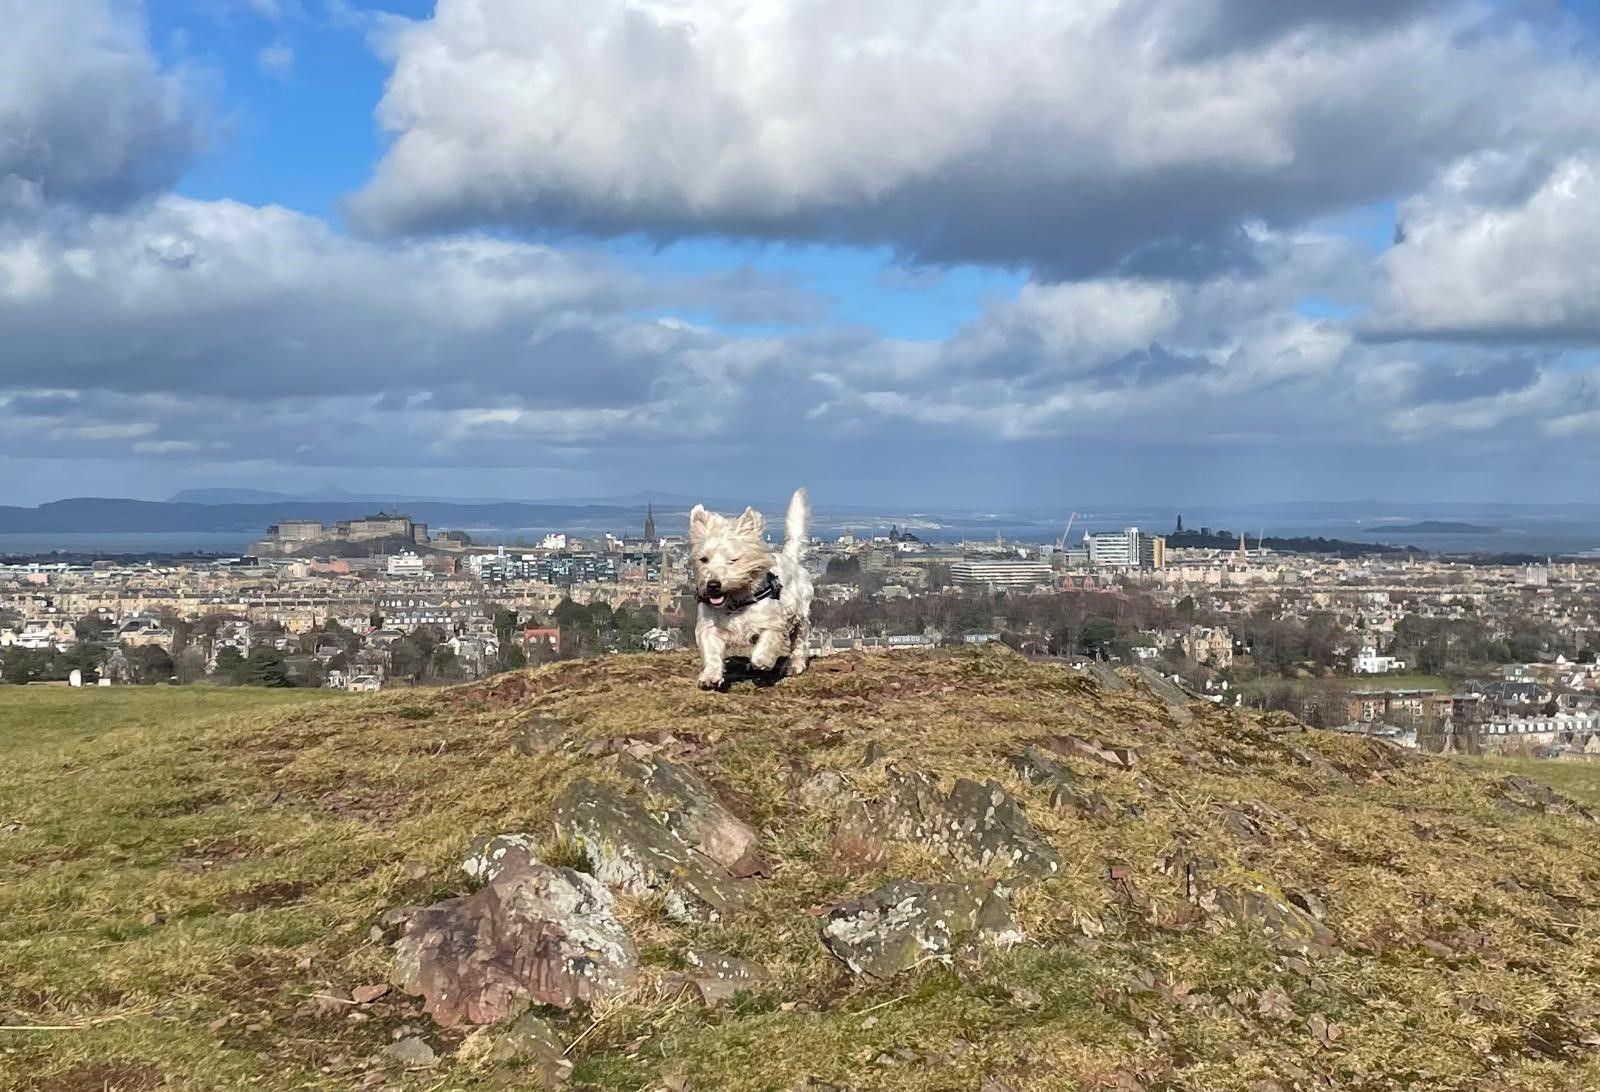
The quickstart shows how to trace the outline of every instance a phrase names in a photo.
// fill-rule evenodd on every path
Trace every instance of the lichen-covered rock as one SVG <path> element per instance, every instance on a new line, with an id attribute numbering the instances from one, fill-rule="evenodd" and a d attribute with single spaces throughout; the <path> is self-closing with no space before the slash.
<path id="1" fill-rule="evenodd" d="M 1024 939 L 1004 896 L 980 882 L 934 884 L 897 880 L 864 897 L 842 905 L 830 912 L 821 930 L 824 946 L 855 973 L 885 980 L 930 961 L 949 963 L 959 952 L 1012 947 Z"/>
<path id="2" fill-rule="evenodd" d="M 394 980 L 406 993 L 423 996 L 426 1010 L 443 1026 L 492 1023 L 507 1018 L 524 999 L 565 1008 L 579 1001 L 594 1002 L 616 997 L 628 987 L 639 969 L 636 950 L 614 913 L 614 896 L 594 878 L 569 869 L 503 859 L 486 885 L 475 893 L 424 908 L 412 916 L 396 949 Z"/>
<path id="3" fill-rule="evenodd" d="M 662 896 L 668 916 L 681 921 L 723 921 L 747 900 L 747 882 L 734 877 L 712 859 L 694 849 L 651 814 L 643 802 L 608 786 L 585 780 L 572 784 L 556 803 L 553 822 L 557 834 L 569 838 L 583 849 L 592 863 L 595 878 L 611 888 L 633 894 Z"/>
<path id="4" fill-rule="evenodd" d="M 844 775 L 835 770 L 822 770 L 800 781 L 794 789 L 795 800 L 803 807 L 812 810 L 838 807 L 848 802 L 853 797 L 850 784 Z"/>
<path id="5" fill-rule="evenodd" d="M 477 883 L 488 883 L 504 868 L 525 868 L 537 862 L 536 841 L 532 835 L 524 833 L 509 833 L 476 838 L 469 845 L 469 850 L 461 865 L 464 872 Z"/>
<path id="6" fill-rule="evenodd" d="M 837 846 L 847 854 L 864 857 L 882 856 L 889 841 L 915 841 L 947 853 L 958 869 L 973 871 L 995 870 L 1012 875 L 1038 879 L 1058 873 L 1061 864 L 1058 854 L 1039 837 L 1014 799 L 996 782 L 981 783 L 961 777 L 947 794 L 939 789 L 937 782 L 926 773 L 891 771 L 889 792 L 880 800 L 857 800 L 847 807 L 838 828 Z"/>
<path id="7" fill-rule="evenodd" d="M 764 984 L 771 981 L 771 973 L 767 968 L 756 962 L 706 949 L 689 949 L 685 954 L 685 962 L 699 974 L 723 980 L 753 985 Z"/>
<path id="8" fill-rule="evenodd" d="M 656 756 L 636 757 L 624 753 L 617 758 L 619 772 L 640 782 L 665 807 L 658 816 L 680 840 L 720 864 L 735 876 L 750 876 L 766 871 L 769 867 L 757 851 L 759 834 L 753 827 L 736 816 L 691 768 Z"/>

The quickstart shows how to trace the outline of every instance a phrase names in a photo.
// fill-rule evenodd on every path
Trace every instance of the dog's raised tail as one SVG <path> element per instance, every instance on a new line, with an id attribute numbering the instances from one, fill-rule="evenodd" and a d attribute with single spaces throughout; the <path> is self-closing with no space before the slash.
<path id="1" fill-rule="evenodd" d="M 806 488 L 799 488 L 793 495 L 788 506 L 785 525 L 786 537 L 782 553 L 798 563 L 801 559 L 807 545 L 810 520 L 810 507 Z"/>

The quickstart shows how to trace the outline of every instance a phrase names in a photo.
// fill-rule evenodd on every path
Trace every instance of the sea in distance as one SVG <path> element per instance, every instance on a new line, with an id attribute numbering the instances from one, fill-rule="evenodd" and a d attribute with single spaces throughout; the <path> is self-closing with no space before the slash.
<path id="1" fill-rule="evenodd" d="M 1309 503 L 1282 506 L 1200 507 L 1184 511 L 1185 528 L 1242 531 L 1252 551 L 1261 537 L 1324 536 L 1354 542 L 1414 546 L 1425 551 L 1452 554 L 1479 553 L 1600 557 L 1600 506 L 1443 506 L 1318 505 Z M 1016 512 L 904 511 L 856 509 L 831 513 L 818 505 L 813 533 L 831 539 L 850 529 L 857 537 L 885 534 L 894 525 L 932 543 L 1003 540 L 1018 543 L 1055 543 L 1064 531 L 1066 516 L 1039 510 Z M 258 531 L 144 531 L 0 533 L 0 555 L 38 557 L 55 551 L 75 555 L 243 554 L 265 528 Z M 1083 533 L 1137 526 L 1151 534 L 1169 533 L 1177 517 L 1173 507 L 1107 507 L 1079 512 L 1073 522 L 1071 540 L 1076 545 Z M 555 527 L 464 527 L 477 543 L 530 545 L 554 530 L 588 537 L 607 532 L 637 535 L 636 521 L 624 525 L 584 524 Z M 682 513 L 657 513 L 657 521 L 665 534 L 682 534 Z"/>

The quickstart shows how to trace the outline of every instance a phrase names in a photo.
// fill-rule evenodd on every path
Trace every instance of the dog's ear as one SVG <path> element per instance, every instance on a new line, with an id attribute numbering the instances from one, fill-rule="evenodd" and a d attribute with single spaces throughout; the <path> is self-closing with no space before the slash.
<path id="1" fill-rule="evenodd" d="M 702 504 L 695 504 L 689 514 L 689 534 L 692 539 L 698 539 L 704 536 L 709 520 L 709 513 Z"/>
<path id="2" fill-rule="evenodd" d="M 736 521 L 735 528 L 737 533 L 742 536 L 760 537 L 764 530 L 764 520 L 761 514 L 752 507 L 747 507 Z"/>

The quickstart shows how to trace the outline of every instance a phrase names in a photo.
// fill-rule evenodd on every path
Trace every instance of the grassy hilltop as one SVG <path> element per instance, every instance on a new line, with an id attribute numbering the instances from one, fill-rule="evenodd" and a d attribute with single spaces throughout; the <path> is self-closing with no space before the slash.
<path id="1" fill-rule="evenodd" d="M 714 923 L 670 921 L 659 899 L 622 895 L 617 911 L 648 967 L 681 968 L 689 948 L 709 948 L 763 964 L 773 978 L 714 1009 L 643 989 L 621 1002 L 546 1013 L 574 1064 L 573 1085 L 598 1088 L 1171 1089 L 1590 1089 L 1600 1087 L 1600 827 L 1584 807 L 1600 801 L 1600 780 L 1591 770 L 1416 758 L 1368 741 L 1184 703 L 1113 677 L 1097 681 L 996 651 L 917 657 L 838 657 L 776 687 L 700 693 L 689 656 L 645 656 L 567 663 L 457 688 L 356 697 L 255 691 L 6 689 L 0 693 L 0 1088 L 24 1090 L 530 1088 L 528 1067 L 461 1050 L 471 1028 L 441 1029 L 398 989 L 362 1002 L 394 963 L 383 914 L 472 890 L 459 866 L 473 835 L 527 831 L 561 864 L 585 863 L 551 831 L 552 801 L 579 778 L 627 789 L 612 751 L 633 746 L 693 768 L 758 832 L 769 868 L 743 908 Z M 880 799 L 903 772 L 997 781 L 1062 864 L 1054 875 L 1021 886 L 1012 901 L 1024 944 L 879 981 L 855 976 L 818 941 L 828 909 L 896 879 L 946 880 L 955 865 L 930 845 L 901 840 L 876 857 L 847 853 L 837 838 L 843 797 L 801 790 L 831 769 L 848 798 Z M 1011 763 L 1031 743 L 1050 740 L 1078 803 L 1070 807 Z M 379 1054 L 401 1037 L 422 1038 L 438 1059 L 409 1071 Z M 1205 860 L 1204 886 L 1233 895 L 1198 900 L 1177 860 Z M 1525 777 L 1560 777 L 1567 800 Z"/>

